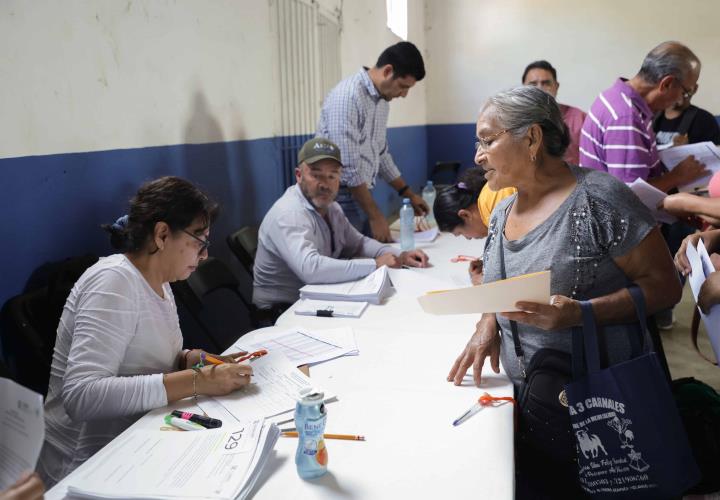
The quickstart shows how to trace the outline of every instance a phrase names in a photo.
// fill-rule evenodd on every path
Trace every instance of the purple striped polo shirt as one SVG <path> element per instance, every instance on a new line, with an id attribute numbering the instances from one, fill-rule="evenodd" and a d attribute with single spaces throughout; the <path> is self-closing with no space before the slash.
<path id="1" fill-rule="evenodd" d="M 645 180 L 662 174 L 663 168 L 658 156 L 652 124 L 653 114 L 645 100 L 631 87 L 627 84 L 625 79 L 619 78 L 610 88 L 600 93 L 587 114 L 581 132 L 579 152 L 581 166 L 607 172 L 624 182 L 629 183 L 640 177 Z"/>

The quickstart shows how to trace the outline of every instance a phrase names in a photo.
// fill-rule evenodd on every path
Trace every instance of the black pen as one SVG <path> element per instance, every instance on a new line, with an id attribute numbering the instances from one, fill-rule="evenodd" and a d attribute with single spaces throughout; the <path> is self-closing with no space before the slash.
<path id="1" fill-rule="evenodd" d="M 317 310 L 316 311 L 316 316 L 321 317 L 333 317 L 333 311 L 330 309 L 319 309 Z"/>

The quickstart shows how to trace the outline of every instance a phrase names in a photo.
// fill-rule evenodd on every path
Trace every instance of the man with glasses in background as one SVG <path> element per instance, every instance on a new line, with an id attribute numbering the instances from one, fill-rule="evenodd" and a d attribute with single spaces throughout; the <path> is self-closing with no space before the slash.
<path id="1" fill-rule="evenodd" d="M 656 135 L 656 140 L 659 150 L 674 146 L 710 141 L 716 144 L 720 144 L 720 127 L 714 116 L 709 112 L 691 104 L 691 98 L 699 91 L 697 82 L 691 92 L 686 93 L 677 101 L 663 111 L 657 114 L 653 122 L 653 129 Z"/>
<path id="2" fill-rule="evenodd" d="M 580 166 L 606 171 L 628 184 L 639 177 L 662 191 L 666 192 L 707 175 L 706 167 L 690 155 L 670 171 L 666 170 L 659 160 L 652 123 L 654 113 L 664 110 L 681 99 L 689 99 L 698 81 L 701 65 L 697 56 L 687 47 L 677 42 L 663 42 L 647 54 L 637 75 L 629 80 L 620 77 L 608 90 L 602 91 L 592 105 L 584 122 L 580 140 Z"/>
<path id="3" fill-rule="evenodd" d="M 652 127 L 653 115 L 669 107 L 680 100 L 689 100 L 697 85 L 701 67 L 698 57 L 687 47 L 677 42 L 662 42 L 647 54 L 637 75 L 629 80 L 620 78 L 608 89 L 600 93 L 590 109 L 584 123 L 580 143 L 580 166 L 606 171 L 624 182 L 629 183 L 641 178 L 661 191 L 670 192 L 681 186 L 707 175 L 706 167 L 692 156 L 687 157 L 668 172 L 659 159 L 655 133 Z M 681 222 L 671 225 L 663 224 L 662 231 L 672 256 L 676 253 L 684 237 L 690 229 Z M 665 330 L 673 328 L 674 318 L 672 308 L 656 314 L 658 328 Z"/>

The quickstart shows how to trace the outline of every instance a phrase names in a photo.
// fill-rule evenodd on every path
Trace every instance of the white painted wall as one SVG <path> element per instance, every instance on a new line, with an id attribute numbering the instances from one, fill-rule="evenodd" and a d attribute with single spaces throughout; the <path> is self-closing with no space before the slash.
<path id="1" fill-rule="evenodd" d="M 720 3 L 716 0 L 686 0 L 680 3 L 675 0 L 605 0 L 598 2 L 566 0 L 426 0 L 428 30 L 426 36 L 428 51 L 427 117 L 429 123 L 473 122 L 481 103 L 489 96 L 502 89 L 518 85 L 525 66 L 533 60 L 547 59 L 557 68 L 560 85 L 558 97 L 560 101 L 587 109 L 599 92 L 611 85 L 618 76 L 634 76 L 646 53 L 661 41 L 675 39 L 687 44 L 703 62 L 699 91 L 693 102 L 715 114 L 720 114 L 720 26 Z"/>
<path id="2" fill-rule="evenodd" d="M 345 0 L 343 4 L 341 43 L 342 72 L 344 77 L 355 73 L 363 66 L 373 66 L 381 52 L 389 46 L 401 41 L 386 25 L 386 0 Z M 428 75 L 414 86 L 405 99 L 392 100 L 388 125 L 392 127 L 414 125 L 423 125 L 427 122 L 426 107 L 428 82 L 432 75 Z M 408 40 L 417 46 L 425 59 L 427 54 L 425 39 L 425 9 L 423 0 L 408 0 Z"/>
<path id="3" fill-rule="evenodd" d="M 0 157 L 4 157 L 242 139 L 272 136 L 277 124 L 275 118 L 277 106 L 275 48 L 267 0 L 174 0 L 70 0 L 59 2 L 52 0 L 3 0 L 0 5 Z"/>

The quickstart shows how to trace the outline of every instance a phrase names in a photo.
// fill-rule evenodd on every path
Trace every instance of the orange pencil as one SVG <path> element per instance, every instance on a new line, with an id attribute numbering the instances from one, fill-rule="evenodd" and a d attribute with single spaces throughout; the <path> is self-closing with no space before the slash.
<path id="1" fill-rule="evenodd" d="M 210 355 L 206 353 L 204 353 L 203 360 L 204 361 L 214 365 L 220 365 L 225 363 L 225 362 Z"/>
<path id="2" fill-rule="evenodd" d="M 361 441 L 365 441 L 365 437 L 360 435 L 331 434 L 325 434 L 322 436 L 326 439 L 349 440 Z M 298 432 L 294 431 L 281 432 L 282 437 L 298 437 Z"/>

